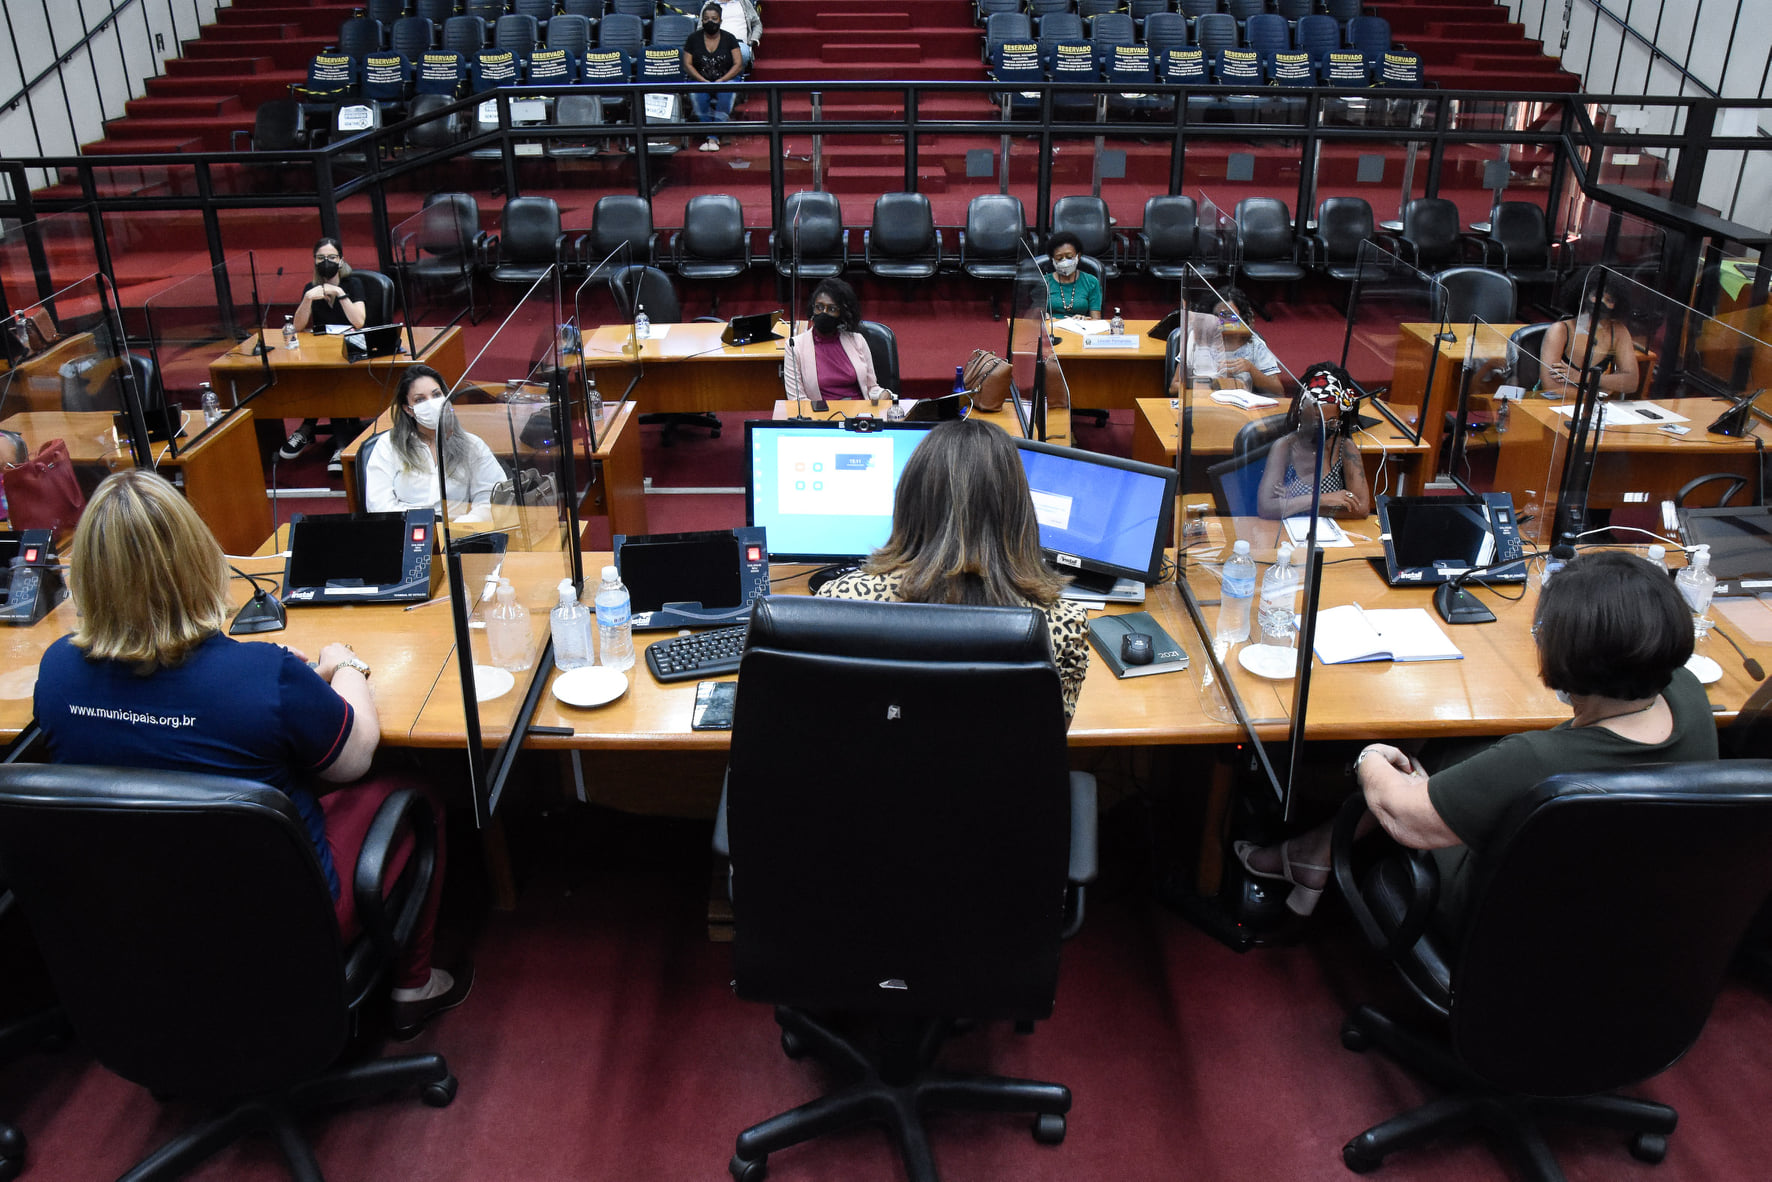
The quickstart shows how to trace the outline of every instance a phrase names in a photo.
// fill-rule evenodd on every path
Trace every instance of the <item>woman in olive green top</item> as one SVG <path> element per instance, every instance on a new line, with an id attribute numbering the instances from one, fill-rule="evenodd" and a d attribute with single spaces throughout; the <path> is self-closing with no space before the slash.
<path id="1" fill-rule="evenodd" d="M 1372 743 L 1356 759 L 1356 775 L 1372 815 L 1401 845 L 1432 851 L 1441 874 L 1439 927 L 1455 932 L 1467 907 L 1474 857 L 1482 852 L 1508 809 L 1542 780 L 1558 773 L 1599 771 L 1651 763 L 1717 759 L 1717 734 L 1707 695 L 1684 665 L 1693 652 L 1692 614 L 1662 569 L 1621 550 L 1588 553 L 1570 562 L 1540 592 L 1534 626 L 1541 679 L 1572 707 L 1573 718 L 1551 729 L 1508 736 L 1430 774 L 1420 761 L 1391 745 Z M 1323 826 L 1274 848 L 1238 843 L 1237 854 L 1253 875 L 1293 882 L 1292 910 L 1308 914 L 1328 877 L 1329 826 Z"/>

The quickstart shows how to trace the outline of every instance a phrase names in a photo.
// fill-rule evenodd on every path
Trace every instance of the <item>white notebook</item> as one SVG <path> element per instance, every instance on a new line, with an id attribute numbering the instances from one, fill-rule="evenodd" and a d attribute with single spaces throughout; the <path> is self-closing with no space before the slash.
<path id="1" fill-rule="evenodd" d="M 1425 609 L 1417 608 L 1367 611 L 1355 603 L 1322 610 L 1318 616 L 1314 645 L 1315 655 L 1326 665 L 1388 660 L 1401 661 L 1461 660 L 1463 655 Z"/>

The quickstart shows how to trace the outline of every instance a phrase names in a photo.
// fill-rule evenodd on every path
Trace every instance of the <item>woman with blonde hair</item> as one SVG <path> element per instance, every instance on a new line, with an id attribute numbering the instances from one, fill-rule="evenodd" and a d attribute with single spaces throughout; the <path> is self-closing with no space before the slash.
<path id="1" fill-rule="evenodd" d="M 847 599 L 1035 607 L 1046 616 L 1054 659 L 1060 676 L 1067 722 L 1073 717 L 1088 663 L 1085 608 L 1060 596 L 1065 581 L 1046 566 L 1041 555 L 1032 498 L 1018 450 L 1001 428 L 964 418 L 939 424 L 915 447 L 897 486 L 891 536 L 856 572 L 840 576 L 820 588 L 818 594 Z"/>
<path id="2" fill-rule="evenodd" d="M 80 619 L 76 631 L 52 644 L 39 664 L 34 709 L 55 762 L 88 762 L 100 751 L 105 764 L 230 775 L 260 781 L 287 794 L 304 824 L 333 897 L 342 934 L 349 940 L 358 932 L 353 891 L 343 889 L 377 809 L 397 788 L 415 787 L 432 802 L 441 834 L 442 811 L 424 787 L 385 775 L 358 782 L 370 770 L 381 730 L 367 665 L 345 643 L 326 644 L 313 664 L 283 645 L 237 642 L 222 632 L 231 606 L 226 558 L 208 527 L 172 485 L 149 470 L 133 469 L 108 476 L 93 494 L 74 533 L 70 554 L 70 585 Z M 472 984 L 471 967 L 452 974 L 430 965 L 443 873 L 441 838 L 436 874 L 412 942 L 396 966 L 391 1024 L 396 1038 L 414 1037 L 430 1016 L 461 1003 Z M 349 786 L 323 796 L 317 781 Z"/>

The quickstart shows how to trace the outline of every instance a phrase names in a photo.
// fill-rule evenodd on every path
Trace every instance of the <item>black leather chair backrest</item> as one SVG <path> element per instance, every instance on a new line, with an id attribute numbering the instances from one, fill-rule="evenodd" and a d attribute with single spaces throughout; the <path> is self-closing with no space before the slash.
<path id="1" fill-rule="evenodd" d="M 431 22 L 423 17 L 401 17 L 393 23 L 390 35 L 390 47 L 393 52 L 401 54 L 415 62 L 424 53 L 432 48 L 436 32 Z"/>
<path id="2" fill-rule="evenodd" d="M 876 373 L 878 383 L 896 394 L 902 393 L 897 342 L 893 330 L 879 322 L 864 320 L 859 323 L 860 333 L 867 342 Z"/>
<path id="3" fill-rule="evenodd" d="M 727 777 L 736 992 L 744 998 L 794 1006 L 908 1015 L 1038 1019 L 1050 1013 L 1055 990 L 1069 843 L 1068 775 L 1061 696 L 1043 617 L 1032 609 L 862 602 L 783 596 L 752 609 Z M 843 700 L 849 720 L 843 727 L 806 727 L 794 703 Z M 974 728 L 961 723 L 986 702 L 1013 726 Z"/>
<path id="4" fill-rule="evenodd" d="M 295 149 L 304 145 L 303 122 L 304 117 L 300 104 L 293 99 L 273 99 L 260 104 L 255 113 L 252 146 L 256 151 L 278 151 Z"/>
<path id="5" fill-rule="evenodd" d="M 685 258 L 704 260 L 740 260 L 745 254 L 743 214 L 739 199 L 728 194 L 701 193 L 691 197 L 685 207 L 683 228 L 680 240 Z"/>
<path id="6" fill-rule="evenodd" d="M 384 442 L 388 431 L 377 431 L 368 435 L 358 447 L 355 467 L 358 503 L 360 508 L 367 511 L 367 476 L 370 460 L 374 450 Z"/>
<path id="7" fill-rule="evenodd" d="M 462 15 L 449 17 L 441 26 L 440 48 L 457 52 L 469 58 L 487 45 L 485 22 L 477 16 Z"/>
<path id="8" fill-rule="evenodd" d="M 1744 931 L 1772 888 L 1772 762 L 1732 760 L 1551 777 L 1511 808 L 1478 859 L 1464 934 L 1454 963 L 1451 1032 L 1458 1055 L 1482 1077 L 1503 1088 L 1541 1096 L 1589 1095 L 1636 1082 L 1667 1068 L 1688 1049 L 1701 1031 Z"/>
<path id="9" fill-rule="evenodd" d="M 775 232 L 775 252 L 778 263 L 792 264 L 795 236 L 797 231 L 801 262 L 841 260 L 846 254 L 846 240 L 839 199 L 835 194 L 821 191 L 801 191 L 789 195 L 784 204 L 783 223 Z"/>
<path id="10" fill-rule="evenodd" d="M 1189 259 L 1199 251 L 1198 211 L 1195 199 L 1184 195 L 1160 195 L 1146 200 L 1143 216 L 1142 233 L 1147 241 L 1150 261 L 1174 262 Z"/>
<path id="11" fill-rule="evenodd" d="M 1240 200 L 1235 207 L 1235 221 L 1239 253 L 1244 260 L 1255 261 L 1291 258 L 1294 250 L 1294 238 L 1289 208 L 1281 199 L 1268 197 L 1254 197 Z"/>
<path id="12" fill-rule="evenodd" d="M 587 245 L 588 263 L 595 266 L 625 242 L 629 248 L 628 256 L 617 260 L 625 265 L 646 265 L 652 261 L 654 245 L 654 230 L 651 207 L 647 199 L 634 194 L 613 194 L 599 198 L 593 208 L 591 225 Z"/>
<path id="13" fill-rule="evenodd" d="M 1490 238 L 1505 246 L 1509 268 L 1542 268 L 1550 263 L 1549 231 L 1544 210 L 1535 203 L 1523 201 L 1498 202 L 1491 212 Z"/>
<path id="14" fill-rule="evenodd" d="M 681 306 L 668 275 L 656 267 L 636 264 L 612 270 L 609 280 L 611 295 L 624 320 L 632 320 L 636 300 L 645 307 L 650 321 L 658 323 L 676 323 L 682 320 Z"/>
<path id="15" fill-rule="evenodd" d="M 395 288 L 391 278 L 379 272 L 370 270 L 354 270 L 352 274 L 361 283 L 365 304 L 365 326 L 384 325 L 395 322 L 397 304 Z"/>
<path id="16" fill-rule="evenodd" d="M 414 0 L 413 9 L 415 15 L 429 19 L 434 24 L 439 26 L 454 15 L 456 7 L 456 0 Z"/>
<path id="17" fill-rule="evenodd" d="M 1445 198 L 1415 198 L 1406 204 L 1403 212 L 1401 237 L 1415 248 L 1415 265 L 1430 267 L 1456 258 L 1459 250 L 1462 225 L 1457 204 Z"/>
<path id="18" fill-rule="evenodd" d="M 550 19 L 547 26 L 546 43 L 548 48 L 565 50 L 580 58 L 594 43 L 589 19 L 581 15 L 560 14 L 562 19 Z"/>
<path id="19" fill-rule="evenodd" d="M 472 251 L 474 242 L 480 232 L 480 216 L 476 199 L 470 194 L 457 192 L 431 193 L 425 198 L 419 243 L 420 248 L 427 253 L 451 260 L 459 260 Z"/>
<path id="20" fill-rule="evenodd" d="M 1023 255 L 1026 239 L 1025 211 L 1019 198 L 1005 194 L 986 194 L 974 197 L 967 207 L 965 251 L 967 263 L 989 261 L 1017 262 Z"/>
<path id="21" fill-rule="evenodd" d="M 1445 270 L 1434 277 L 1445 293 L 1440 317 L 1449 325 L 1467 324 L 1474 318 L 1490 325 L 1512 322 L 1516 312 L 1517 297 L 1515 283 L 1507 274 L 1479 267 L 1456 267 Z"/>
<path id="22" fill-rule="evenodd" d="M 1527 325 L 1515 331 L 1510 337 L 1507 352 L 1507 381 L 1530 390 L 1539 383 L 1544 337 L 1550 326 L 1549 322 Z"/>
<path id="23" fill-rule="evenodd" d="M 199 1098 L 251 1094 L 321 1070 L 338 1058 L 350 1028 L 344 956 L 330 893 L 306 831 L 286 795 L 251 781 L 162 771 L 16 764 L 0 767 L 0 858 L 82 1045 L 111 1071 L 158 1092 Z"/>
<path id="24" fill-rule="evenodd" d="M 1372 239 L 1376 230 L 1373 212 L 1369 203 L 1363 197 L 1329 197 L 1319 204 L 1316 233 L 1324 240 L 1327 262 L 1348 263 L 1356 261 L 1361 243 Z"/>
<path id="25" fill-rule="evenodd" d="M 408 107 L 408 119 L 416 121 L 407 134 L 407 143 L 414 148 L 429 148 L 446 147 L 461 138 L 461 125 L 458 113 L 438 114 L 453 103 L 452 97 L 436 94 L 417 94 Z"/>
<path id="26" fill-rule="evenodd" d="M 1085 195 L 1074 195 L 1058 198 L 1052 205 L 1051 232 L 1067 231 L 1076 235 L 1082 244 L 1081 254 L 1107 259 L 1112 254 L 1113 246 L 1112 224 L 1107 203 L 1103 198 Z"/>
<path id="27" fill-rule="evenodd" d="M 380 49 L 382 44 L 383 28 L 380 21 L 363 17 L 346 19 L 340 26 L 336 43 L 338 52 L 360 59 L 366 55 Z"/>
<path id="28" fill-rule="evenodd" d="M 499 250 L 501 260 L 522 263 L 542 263 L 554 261 L 561 228 L 559 206 L 553 198 L 542 196 L 524 196 L 509 199 L 502 211 Z"/>
<path id="29" fill-rule="evenodd" d="M 928 197 L 920 193 L 886 193 L 875 201 L 871 231 L 871 245 L 874 252 L 881 255 L 906 258 L 931 254 L 935 251 L 936 240 L 932 209 Z"/>
<path id="30" fill-rule="evenodd" d="M 493 29 L 493 44 L 495 48 L 509 50 L 520 55 L 526 55 L 534 49 L 538 41 L 539 33 L 537 21 L 531 15 L 505 14 L 497 17 Z"/>

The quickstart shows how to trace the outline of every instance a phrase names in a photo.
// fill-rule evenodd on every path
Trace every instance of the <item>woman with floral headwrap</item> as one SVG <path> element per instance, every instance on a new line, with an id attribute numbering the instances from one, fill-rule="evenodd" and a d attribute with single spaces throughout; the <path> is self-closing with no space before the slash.
<path id="1" fill-rule="evenodd" d="M 1268 454 L 1259 493 L 1259 515 L 1273 519 L 1309 513 L 1313 492 L 1311 475 L 1317 472 L 1317 441 L 1320 429 L 1323 435 L 1322 468 L 1315 481 L 1321 514 L 1360 518 L 1372 513 L 1372 497 L 1361 457 L 1353 436 L 1358 428 L 1359 391 L 1345 370 L 1327 361 L 1308 368 L 1301 379 L 1301 391 L 1286 418 L 1291 431 L 1274 442 Z"/>

